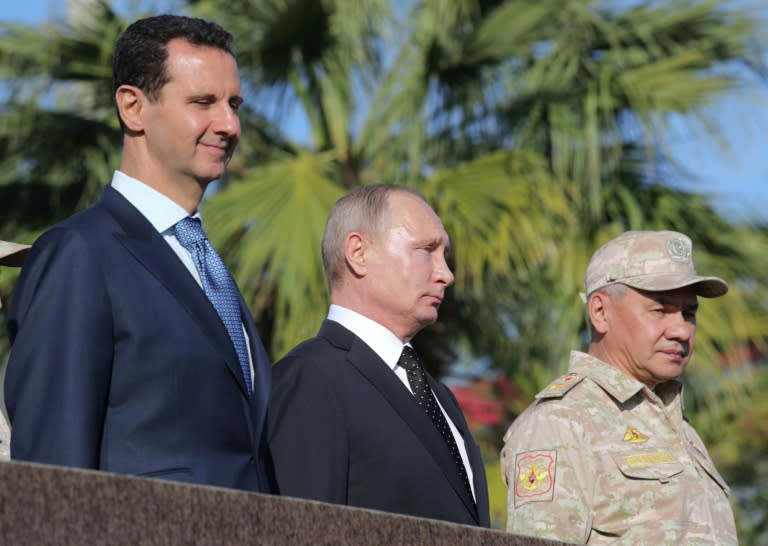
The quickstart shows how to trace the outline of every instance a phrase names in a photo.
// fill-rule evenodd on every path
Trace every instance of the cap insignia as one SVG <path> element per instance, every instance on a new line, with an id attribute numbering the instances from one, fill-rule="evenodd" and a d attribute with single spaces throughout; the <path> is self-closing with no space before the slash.
<path id="1" fill-rule="evenodd" d="M 690 244 L 686 241 L 680 238 L 670 238 L 666 244 L 667 252 L 671 259 L 674 261 L 682 263 L 689 263 L 691 259 L 691 255 L 692 249 Z"/>

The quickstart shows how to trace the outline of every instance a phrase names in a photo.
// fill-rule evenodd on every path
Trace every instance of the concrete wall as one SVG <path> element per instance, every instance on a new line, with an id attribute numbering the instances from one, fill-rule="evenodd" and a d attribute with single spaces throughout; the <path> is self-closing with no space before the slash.
<path id="1" fill-rule="evenodd" d="M 202 544 L 251 545 L 424 545 L 445 544 L 453 546 L 545 546 L 559 543 L 431 520 L 289 498 L 247 493 L 229 490 L 27 463 L 0 462 L 0 545 L 185 545 Z"/>

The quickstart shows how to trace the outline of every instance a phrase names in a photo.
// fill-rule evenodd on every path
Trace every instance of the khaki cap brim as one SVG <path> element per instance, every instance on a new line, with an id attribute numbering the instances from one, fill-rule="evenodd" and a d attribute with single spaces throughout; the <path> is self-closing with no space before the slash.
<path id="1" fill-rule="evenodd" d="M 0 241 L 0 265 L 4 266 L 21 267 L 23 264 L 30 245 L 16 243 L 5 241 Z"/>
<path id="2" fill-rule="evenodd" d="M 701 297 L 710 298 L 720 297 L 726 294 L 728 290 L 728 286 L 726 282 L 718 277 L 708 277 L 686 274 L 679 274 L 675 275 L 645 275 L 634 277 L 624 278 L 613 283 L 607 284 L 624 284 L 628 286 L 642 290 L 657 292 L 677 289 L 692 286 L 696 289 L 696 294 Z"/>
<path id="3" fill-rule="evenodd" d="M 673 290 L 691 286 L 695 288 L 697 295 L 708 298 L 720 297 L 728 292 L 728 284 L 719 277 L 699 275 L 695 268 L 692 257 L 693 249 L 691 238 L 682 233 L 673 231 L 627 231 L 601 246 L 593 255 L 587 267 L 584 279 L 585 292 L 590 295 L 601 288 L 617 284 L 622 284 L 641 290 L 653 292 Z"/>

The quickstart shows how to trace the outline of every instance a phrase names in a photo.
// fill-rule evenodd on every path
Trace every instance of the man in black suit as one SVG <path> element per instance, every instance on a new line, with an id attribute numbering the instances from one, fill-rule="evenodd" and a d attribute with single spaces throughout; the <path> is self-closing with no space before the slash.
<path id="1" fill-rule="evenodd" d="M 453 277 L 444 257 L 450 241 L 439 218 L 420 195 L 404 188 L 390 185 L 369 185 L 356 189 L 336 203 L 329 216 L 322 243 L 323 263 L 329 283 L 332 306 L 317 336 L 301 344 L 276 364 L 273 370 L 273 387 L 269 408 L 269 442 L 280 494 L 474 525 L 489 526 L 487 486 L 479 448 L 473 440 L 455 398 L 446 387 L 424 372 L 410 344 L 416 333 L 437 320 L 438 308 Z"/>
<path id="2" fill-rule="evenodd" d="M 113 62 L 114 96 L 123 133 L 123 153 L 119 169 L 97 204 L 51 228 L 37 240 L 28 254 L 9 313 L 9 333 L 13 344 L 6 379 L 6 399 L 13 430 L 10 456 L 17 459 L 262 492 L 271 491 L 266 472 L 266 407 L 272 379 L 269 362 L 251 316 L 232 279 L 202 231 L 197 207 L 209 182 L 222 177 L 241 135 L 237 110 L 243 100 L 231 35 L 216 24 L 193 18 L 165 15 L 140 20 L 129 26 L 117 42 Z"/>

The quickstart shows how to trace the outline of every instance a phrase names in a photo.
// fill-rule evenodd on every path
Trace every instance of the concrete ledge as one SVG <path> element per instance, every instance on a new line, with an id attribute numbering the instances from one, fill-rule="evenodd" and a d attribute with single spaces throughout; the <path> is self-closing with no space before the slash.
<path id="1" fill-rule="evenodd" d="M 290 498 L 248 493 L 230 490 L 28 463 L 0 462 L 0 542 L 4 544 L 35 545 L 170 545 L 246 544 L 283 545 L 422 545 L 444 544 L 468 546 L 545 546 L 559 543 L 431 520 Z"/>

